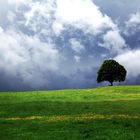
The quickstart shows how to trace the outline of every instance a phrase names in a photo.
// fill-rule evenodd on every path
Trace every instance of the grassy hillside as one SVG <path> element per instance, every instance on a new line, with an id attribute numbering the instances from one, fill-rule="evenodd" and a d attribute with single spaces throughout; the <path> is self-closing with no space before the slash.
<path id="1" fill-rule="evenodd" d="M 80 140 L 84 139 L 99 140 L 139 140 L 140 138 L 140 86 L 117 86 L 115 87 L 106 87 L 93 89 L 77 90 L 69 90 L 47 91 L 21 92 L 0 92 L 0 140 L 50 140 Z"/>

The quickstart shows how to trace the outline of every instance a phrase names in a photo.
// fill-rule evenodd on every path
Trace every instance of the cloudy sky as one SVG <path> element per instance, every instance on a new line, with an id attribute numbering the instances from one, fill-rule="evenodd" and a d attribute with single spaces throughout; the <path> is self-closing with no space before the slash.
<path id="1" fill-rule="evenodd" d="M 128 0 L 0 0 L 0 91 L 10 91 L 29 90 L 50 89 L 77 88 L 86 88 L 100 86 L 103 84 L 97 85 L 96 81 L 97 71 L 99 67 L 105 59 L 114 59 L 126 67 L 127 71 L 127 81 L 123 84 L 140 84 L 140 0 L 133 0 L 133 3 Z"/>

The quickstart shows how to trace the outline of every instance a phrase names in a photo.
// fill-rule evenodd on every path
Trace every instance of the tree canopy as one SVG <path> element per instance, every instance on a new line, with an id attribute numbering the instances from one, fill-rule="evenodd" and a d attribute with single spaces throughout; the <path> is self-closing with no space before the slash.
<path id="1" fill-rule="evenodd" d="M 117 62 L 114 60 L 105 60 L 101 66 L 98 72 L 97 81 L 99 83 L 105 81 L 106 81 L 110 82 L 111 86 L 113 86 L 113 82 L 118 82 L 125 81 L 126 76 L 127 72 L 125 68 Z"/>

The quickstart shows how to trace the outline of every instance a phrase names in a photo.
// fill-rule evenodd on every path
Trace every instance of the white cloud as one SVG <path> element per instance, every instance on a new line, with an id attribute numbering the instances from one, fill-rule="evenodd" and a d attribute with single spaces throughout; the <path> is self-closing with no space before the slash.
<path id="1" fill-rule="evenodd" d="M 39 36 L 42 35 L 47 38 L 46 39 L 55 34 L 55 35 L 59 36 L 63 30 L 68 30 L 67 25 L 73 26 L 75 28 L 80 29 L 85 33 L 89 33 L 95 35 L 102 32 L 103 34 L 105 29 L 110 30 L 105 34 L 103 36 L 103 40 L 104 42 L 100 45 L 115 52 L 116 51 L 118 52 L 126 46 L 125 42 L 122 36 L 121 36 L 118 28 L 111 19 L 111 18 L 101 12 L 97 6 L 90 0 L 59 0 L 53 1 L 55 0 L 48 0 L 50 1 L 35 2 L 31 2 L 30 0 L 29 4 L 30 10 L 29 10 L 24 13 L 25 20 L 24 24 Z M 72 45 L 72 49 L 76 51 L 78 53 L 85 47 L 80 44 L 75 44 L 77 43 L 76 41 L 74 45 Z"/>
<path id="2" fill-rule="evenodd" d="M 32 2 L 32 0 L 8 0 L 8 3 L 11 4 L 15 5 L 16 4 L 24 4 L 27 3 L 25 4 Z"/>
<path id="3" fill-rule="evenodd" d="M 79 41 L 75 39 L 71 39 L 70 41 L 70 45 L 72 46 L 70 46 L 72 49 L 73 50 L 77 53 L 79 54 L 83 52 L 85 49 L 85 48 Z"/>
<path id="4" fill-rule="evenodd" d="M 43 25 L 45 28 L 45 24 L 48 28 L 48 30 L 50 30 L 58 36 L 69 25 L 81 30 L 86 33 L 90 33 L 96 35 L 104 31 L 104 29 L 110 29 L 115 30 L 117 27 L 113 22 L 111 18 L 101 12 L 97 6 L 90 0 L 55 0 L 47 0 L 49 1 L 32 2 L 30 1 L 28 5 L 31 8 L 24 15 L 26 20 L 25 23 L 26 26 L 30 26 L 33 30 L 38 32 L 37 28 L 39 28 Z"/>
<path id="5" fill-rule="evenodd" d="M 41 42 L 39 39 L 33 36 L 30 36 L 10 30 L 5 32 L 1 27 L 0 30 L 0 52 L 2 52 L 0 56 L 0 70 L 5 72 L 6 74 L 14 76 L 18 76 L 25 82 L 32 86 L 34 86 L 34 84 L 38 83 L 38 86 L 46 84 L 47 83 L 43 79 L 44 72 L 47 73 L 47 71 L 55 71 L 57 70 L 59 65 L 60 55 L 57 49 L 54 48 L 53 44 Z M 43 81 L 40 84 L 39 81 Z"/>
<path id="6" fill-rule="evenodd" d="M 4 30 L 2 29 L 4 28 L 0 27 L 0 34 L 2 34 Z"/>
<path id="7" fill-rule="evenodd" d="M 133 35 L 138 31 L 140 30 L 140 11 L 136 11 L 138 12 L 131 14 L 128 20 L 128 21 L 125 22 L 124 34 L 128 36 Z"/>
<path id="8" fill-rule="evenodd" d="M 138 77 L 136 76 L 140 75 L 140 50 L 130 50 L 132 51 L 128 51 L 119 55 L 115 58 L 119 63 L 125 66 L 128 72 L 128 75 L 134 77 Z"/>
<path id="9" fill-rule="evenodd" d="M 30 8 L 23 13 L 24 15 L 25 20 L 23 22 L 24 25 L 31 30 L 36 34 L 39 36 L 42 35 L 44 35 L 46 38 L 52 36 L 50 35 L 54 34 L 54 29 L 56 33 L 57 32 L 60 32 L 56 29 L 59 28 L 61 28 L 62 25 L 59 25 L 57 22 L 55 25 L 54 20 L 55 5 L 55 1 L 54 0 L 50 1 L 52 0 L 48 0 L 46 1 L 42 1 L 32 2 L 26 5 Z"/>
<path id="10" fill-rule="evenodd" d="M 75 54 L 74 58 L 76 62 L 76 63 L 80 62 L 81 57 L 76 55 Z"/>
<path id="11" fill-rule="evenodd" d="M 27 12 L 25 14 L 26 21 L 25 25 L 27 26 L 32 20 L 32 19 L 36 17 L 33 16 L 36 16 L 39 12 L 39 16 L 43 16 L 47 18 L 47 16 L 50 16 L 48 14 L 50 13 L 46 13 L 51 9 L 47 9 L 49 8 L 49 5 L 45 4 L 43 6 L 43 4 L 39 2 L 34 2 L 36 3 L 31 3 L 30 7 L 31 9 Z"/>
<path id="12" fill-rule="evenodd" d="M 134 14 L 131 14 L 129 20 L 125 23 L 129 26 L 132 26 L 136 24 L 140 24 L 140 12 L 138 12 Z"/>
<path id="13" fill-rule="evenodd" d="M 7 15 L 7 18 L 12 24 L 15 20 L 16 16 L 13 12 L 9 11 Z"/>
<path id="14" fill-rule="evenodd" d="M 112 29 L 116 28 L 116 26 L 112 21 L 107 15 L 103 15 L 100 11 L 98 7 L 90 0 L 57 0 L 56 2 L 57 6 L 55 15 L 56 19 L 55 23 L 56 22 L 60 23 L 58 24 L 67 25 L 71 25 L 79 29 L 82 29 L 84 32 L 89 33 L 96 34 L 102 32 L 103 29 L 106 28 L 112 28 Z"/>
<path id="15" fill-rule="evenodd" d="M 61 35 L 60 34 L 64 29 L 63 25 L 60 23 L 55 21 L 54 23 L 53 21 L 52 28 L 53 32 L 57 35 Z"/>
<path id="16" fill-rule="evenodd" d="M 126 45 L 125 41 L 121 35 L 120 34 L 118 30 L 113 30 L 115 31 L 110 30 L 112 31 L 109 31 L 105 34 L 103 36 L 103 43 L 102 44 L 98 44 L 101 46 L 106 48 L 107 49 L 111 50 L 113 52 L 119 52 L 123 51 L 126 47 Z"/>

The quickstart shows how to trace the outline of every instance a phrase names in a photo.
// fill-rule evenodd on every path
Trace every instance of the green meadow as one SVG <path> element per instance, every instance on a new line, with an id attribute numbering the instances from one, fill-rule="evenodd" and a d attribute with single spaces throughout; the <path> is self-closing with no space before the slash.
<path id="1" fill-rule="evenodd" d="M 106 87 L 91 89 L 62 90 L 43 91 L 21 92 L 0 92 L 0 140 L 87 140 L 140 140 L 140 86 L 116 86 L 112 87 Z"/>

